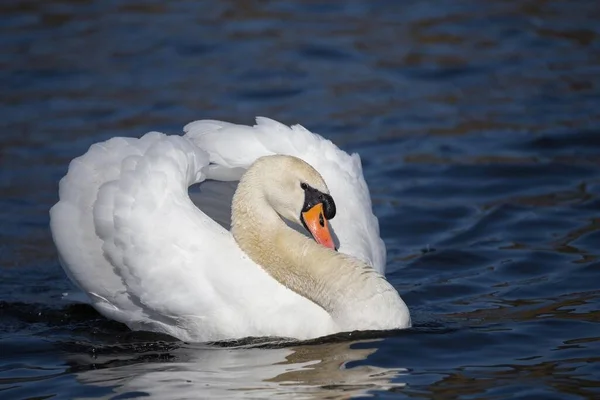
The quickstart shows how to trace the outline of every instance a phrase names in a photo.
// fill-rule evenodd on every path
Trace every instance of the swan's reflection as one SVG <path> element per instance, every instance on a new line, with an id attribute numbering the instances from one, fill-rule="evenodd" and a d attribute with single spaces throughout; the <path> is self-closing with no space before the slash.
<path id="1" fill-rule="evenodd" d="M 367 366 L 346 367 L 347 362 L 363 360 L 378 350 L 373 342 L 361 342 L 361 349 L 351 348 L 356 342 L 337 343 L 269 349 L 259 348 L 221 348 L 192 345 L 186 345 L 171 351 L 170 355 L 174 357 L 175 362 L 155 363 L 145 362 L 78 373 L 78 381 L 88 385 L 111 386 L 116 394 L 129 397 L 134 392 L 149 394 L 152 398 L 169 399 L 208 398 L 269 398 L 277 396 L 301 398 L 326 398 L 331 399 L 344 398 L 364 394 L 369 390 L 383 390 L 404 385 L 398 377 L 407 371 L 402 368 L 382 368 Z"/>

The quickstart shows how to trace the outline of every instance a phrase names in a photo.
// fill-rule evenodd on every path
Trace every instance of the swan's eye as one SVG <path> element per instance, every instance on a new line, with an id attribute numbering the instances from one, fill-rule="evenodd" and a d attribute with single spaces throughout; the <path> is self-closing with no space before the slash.
<path id="1" fill-rule="evenodd" d="M 300 185 L 300 186 L 303 190 L 307 190 L 308 186 L 305 182 L 301 182 Z"/>

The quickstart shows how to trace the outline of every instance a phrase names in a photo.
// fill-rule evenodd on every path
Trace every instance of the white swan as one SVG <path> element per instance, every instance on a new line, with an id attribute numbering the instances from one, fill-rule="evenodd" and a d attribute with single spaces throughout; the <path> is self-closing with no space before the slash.
<path id="1" fill-rule="evenodd" d="M 299 126 L 289 127 L 265 118 L 258 118 L 254 127 L 204 120 L 186 125 L 185 136 L 169 136 L 152 131 L 139 139 L 117 138 L 93 145 L 86 154 L 72 161 L 67 174 L 60 182 L 60 201 L 50 210 L 52 234 L 65 272 L 89 297 L 93 306 L 105 316 L 127 324 L 131 329 L 163 332 L 186 341 L 210 341 L 255 336 L 275 336 L 307 339 L 342 331 L 405 328 L 410 326 L 409 310 L 394 288 L 384 279 L 385 251 L 357 155 L 350 156 L 328 141 Z M 199 208 L 191 201 L 187 187 L 200 181 Z M 232 191 L 240 180 L 232 200 L 222 197 L 228 187 Z M 304 224 L 315 240 L 300 233 Z M 229 208 L 232 214 L 231 233 L 227 230 Z M 291 229 L 281 217 L 300 228 Z M 336 239 L 340 252 L 332 249 Z M 331 237 L 328 222 L 335 234 Z"/>

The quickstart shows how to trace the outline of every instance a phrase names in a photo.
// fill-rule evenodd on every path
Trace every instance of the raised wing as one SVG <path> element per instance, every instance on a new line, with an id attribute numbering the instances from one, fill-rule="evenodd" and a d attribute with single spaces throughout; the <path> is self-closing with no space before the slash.
<path id="1" fill-rule="evenodd" d="M 73 160 L 70 164 L 68 174 L 61 179 L 59 187 L 59 201 L 50 211 L 50 225 L 53 238 L 59 254 L 60 261 L 66 273 L 74 283 L 90 296 L 93 304 L 107 316 L 123 322 L 133 315 L 140 316 L 144 310 L 129 301 L 127 289 L 122 280 L 105 257 L 102 248 L 103 243 L 96 233 L 93 210 L 101 185 L 119 179 L 122 161 L 131 157 L 139 157 L 153 144 L 165 135 L 157 133 L 149 133 L 140 139 L 116 138 L 92 145 L 86 154 Z"/>

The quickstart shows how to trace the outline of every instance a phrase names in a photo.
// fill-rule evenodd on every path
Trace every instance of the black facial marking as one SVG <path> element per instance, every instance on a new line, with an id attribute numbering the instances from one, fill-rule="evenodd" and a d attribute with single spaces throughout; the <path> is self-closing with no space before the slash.
<path id="1" fill-rule="evenodd" d="M 328 194 L 323 193 L 318 190 L 311 187 L 311 186 L 304 184 L 306 185 L 306 189 L 303 188 L 305 192 L 305 200 L 302 212 L 306 212 L 317 204 L 322 203 L 324 211 L 324 217 L 329 220 L 335 216 L 336 212 L 336 208 L 335 203 L 332 197 Z M 302 182 L 301 185 L 302 188 Z"/>

